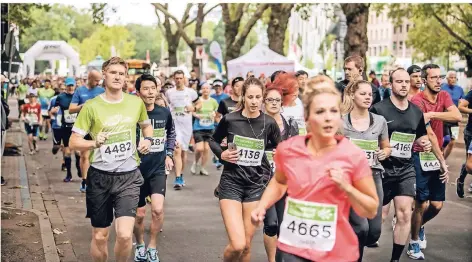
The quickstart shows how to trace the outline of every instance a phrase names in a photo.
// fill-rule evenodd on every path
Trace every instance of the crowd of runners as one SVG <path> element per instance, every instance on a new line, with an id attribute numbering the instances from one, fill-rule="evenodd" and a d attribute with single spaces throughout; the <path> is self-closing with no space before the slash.
<path id="1" fill-rule="evenodd" d="M 29 154 L 38 153 L 37 139 L 46 140 L 52 136 L 52 154 L 63 154 L 63 162 L 57 166 L 66 172 L 64 182 L 71 182 L 73 178 L 72 158 L 74 158 L 77 177 L 82 181 L 80 191 L 85 193 L 87 213 L 92 225 L 91 257 L 93 261 L 107 261 L 109 229 L 114 219 L 116 231 L 115 261 L 127 261 L 132 251 L 133 233 L 137 243 L 134 253 L 134 261 L 158 261 L 157 238 L 163 223 L 167 175 L 175 174 L 173 187 L 176 191 L 185 189 L 184 171 L 187 158 L 191 156 L 190 174 L 207 176 L 212 165 L 222 172 L 219 184 L 213 193 L 218 200 L 229 241 L 223 252 L 223 261 L 250 261 L 252 240 L 257 228 L 263 226 L 264 242 L 268 261 L 362 261 L 365 247 L 392 246 L 391 261 L 398 261 L 405 249 L 411 259 L 424 260 L 427 246 L 425 224 L 438 215 L 445 201 L 445 183 L 449 180 L 447 159 L 458 136 L 462 114 L 469 114 L 469 121 L 465 127 L 466 159 L 456 183 L 457 196 L 464 199 L 466 174 L 472 170 L 472 145 L 472 91 L 465 95 L 462 87 L 458 86 L 455 71 L 448 72 L 445 80 L 438 65 L 412 66 L 383 73 L 380 82 L 365 80 L 364 60 L 358 56 L 350 56 L 344 62 L 345 79 L 336 83 L 325 74 L 309 78 L 305 71 L 292 72 L 276 71 L 269 78 L 257 77 L 252 73 L 229 80 L 200 81 L 193 72 L 189 80 L 180 69 L 167 78 L 143 74 L 133 83 L 127 81 L 127 64 L 120 57 L 114 57 L 103 63 L 102 72 L 90 71 L 86 79 L 23 79 L 16 89 L 21 120 L 28 136 Z M 393 238 L 392 243 L 379 243 L 382 225 L 390 209 L 394 205 Z M 151 207 L 150 243 L 144 243 L 144 220 L 147 204 Z"/>

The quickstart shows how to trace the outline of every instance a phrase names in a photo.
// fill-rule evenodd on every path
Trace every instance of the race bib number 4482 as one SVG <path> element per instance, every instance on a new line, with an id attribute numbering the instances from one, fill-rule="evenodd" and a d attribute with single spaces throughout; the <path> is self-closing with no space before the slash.
<path id="1" fill-rule="evenodd" d="M 127 131 L 122 132 L 110 133 L 107 140 L 106 139 L 105 144 L 100 147 L 100 153 L 104 162 L 111 163 L 117 161 L 125 160 L 132 156 L 133 152 L 133 146 L 132 141 L 131 132 Z"/>
<path id="2" fill-rule="evenodd" d="M 325 204 L 299 200 L 287 197 L 287 204 L 284 213 L 283 221 L 280 228 L 280 232 L 279 241 L 287 245 L 299 248 L 303 248 L 321 251 L 331 251 L 334 246 L 336 238 L 337 216 L 337 205 Z"/>
<path id="3" fill-rule="evenodd" d="M 400 158 L 411 158 L 412 146 L 416 136 L 415 134 L 410 134 L 398 132 L 393 132 L 390 139 L 390 144 L 392 148 L 391 156 L 397 157 Z"/>

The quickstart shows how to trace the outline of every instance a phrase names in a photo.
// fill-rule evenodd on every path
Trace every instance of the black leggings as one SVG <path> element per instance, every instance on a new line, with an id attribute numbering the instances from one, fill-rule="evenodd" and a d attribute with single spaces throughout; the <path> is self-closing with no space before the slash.
<path id="1" fill-rule="evenodd" d="M 263 230 L 264 234 L 270 237 L 276 236 L 277 235 L 278 237 L 280 230 L 280 226 L 282 222 L 284 212 L 286 195 L 285 195 L 271 207 L 266 211 L 266 214 L 264 220 L 264 226 Z"/>
<path id="2" fill-rule="evenodd" d="M 369 219 L 361 217 L 356 214 L 351 207 L 349 221 L 358 238 L 359 246 L 359 250 L 360 256 L 358 262 L 362 261 L 364 248 L 365 246 L 373 244 L 379 240 L 381 234 L 383 197 L 384 197 L 382 185 L 382 171 L 374 169 L 372 169 L 373 176 L 379 200 L 379 204 L 377 214 L 373 219 Z"/>
<path id="3" fill-rule="evenodd" d="M 276 262 L 311 262 L 310 260 L 300 257 L 296 255 L 291 254 L 280 250 L 281 249 L 277 249 L 276 254 Z"/>

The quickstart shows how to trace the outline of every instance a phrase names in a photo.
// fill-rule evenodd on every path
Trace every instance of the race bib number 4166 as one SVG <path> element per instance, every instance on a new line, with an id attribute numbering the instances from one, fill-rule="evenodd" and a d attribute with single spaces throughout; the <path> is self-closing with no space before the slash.
<path id="1" fill-rule="evenodd" d="M 400 158 L 411 158 L 412 146 L 416 136 L 415 134 L 410 134 L 398 132 L 393 132 L 390 139 L 390 144 L 392 148 L 391 156 L 397 157 Z"/>
<path id="2" fill-rule="evenodd" d="M 337 205 L 325 204 L 299 200 L 287 197 L 287 204 L 284 213 L 283 221 L 280 228 L 280 233 L 279 240 L 280 242 L 293 247 L 310 249 L 322 251 L 331 251 L 334 246 L 336 238 L 337 216 Z"/>
<path id="3" fill-rule="evenodd" d="M 233 141 L 234 144 L 236 144 L 239 154 L 239 158 L 236 164 L 243 166 L 261 166 L 262 160 L 264 153 L 264 140 L 251 138 L 235 135 Z"/>

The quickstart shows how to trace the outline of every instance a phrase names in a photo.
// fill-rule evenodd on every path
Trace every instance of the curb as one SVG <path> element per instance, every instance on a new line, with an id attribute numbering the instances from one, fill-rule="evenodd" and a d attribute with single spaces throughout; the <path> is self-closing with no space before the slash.
<path id="1" fill-rule="evenodd" d="M 31 212 L 38 216 L 39 223 L 40 227 L 41 237 L 43 245 L 43 249 L 45 257 L 45 262 L 60 262 L 60 259 L 57 253 L 57 249 L 54 238 L 53 233 L 51 229 L 51 224 L 47 215 L 44 214 L 44 213 L 34 209 L 24 209 L 8 207 L 1 207 L 7 209 L 12 209 L 21 210 L 25 212 Z"/>

